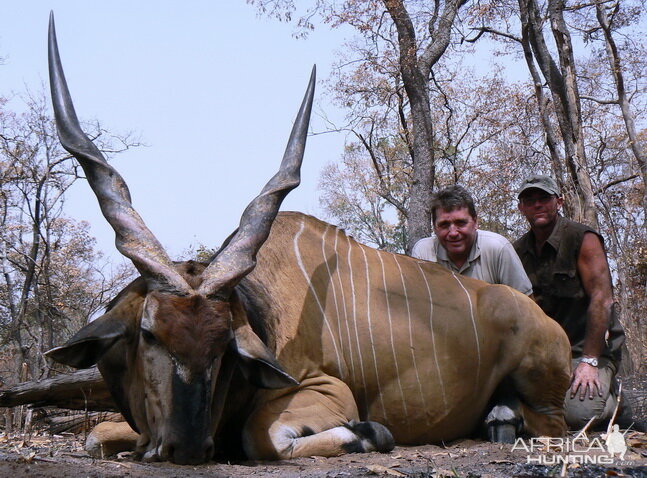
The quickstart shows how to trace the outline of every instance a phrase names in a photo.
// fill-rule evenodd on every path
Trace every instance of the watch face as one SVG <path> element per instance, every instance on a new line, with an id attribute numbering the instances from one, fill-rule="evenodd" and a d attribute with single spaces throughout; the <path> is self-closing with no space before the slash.
<path id="1" fill-rule="evenodd" d="M 584 357 L 579 360 L 592 366 L 597 367 L 598 365 L 598 360 L 595 358 L 590 358 Z"/>

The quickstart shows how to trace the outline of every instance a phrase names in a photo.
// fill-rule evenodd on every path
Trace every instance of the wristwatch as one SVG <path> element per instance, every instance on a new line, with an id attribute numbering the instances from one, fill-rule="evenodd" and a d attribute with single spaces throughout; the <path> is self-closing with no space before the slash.
<path id="1" fill-rule="evenodd" d="M 598 365 L 598 359 L 594 357 L 581 357 L 579 361 L 585 363 L 594 367 L 597 367 Z"/>

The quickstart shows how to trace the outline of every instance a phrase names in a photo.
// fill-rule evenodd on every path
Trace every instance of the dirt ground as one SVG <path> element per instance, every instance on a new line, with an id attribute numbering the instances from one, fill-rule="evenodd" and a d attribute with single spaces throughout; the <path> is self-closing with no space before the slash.
<path id="1" fill-rule="evenodd" d="M 610 464 L 570 464 L 564 469 L 562 456 L 570 456 L 569 460 L 574 461 L 573 454 L 564 454 L 558 449 L 535 449 L 528 464 L 528 453 L 523 448 L 471 440 L 462 440 L 444 446 L 397 447 L 389 454 L 372 453 L 354 454 L 330 458 L 315 457 L 275 462 L 252 461 L 213 463 L 197 466 L 181 466 L 168 463 L 143 463 L 134 459 L 130 453 L 124 453 L 111 459 L 99 460 L 89 457 L 83 449 L 83 435 L 59 435 L 37 434 L 29 438 L 0 436 L 0 476 L 16 478 L 25 477 L 75 477 L 79 476 L 103 478 L 112 477 L 249 477 L 361 477 L 366 476 L 439 477 L 521 477 L 554 476 L 585 477 L 612 476 L 647 477 L 647 435 L 630 431 L 624 436 L 628 448 L 623 460 L 616 456 Z M 589 434 L 590 443 L 604 443 L 597 434 Z"/>
<path id="2" fill-rule="evenodd" d="M 514 445 L 496 444 L 475 440 L 461 440 L 441 446 L 396 447 L 390 454 L 375 453 L 353 454 L 330 458 L 314 457 L 274 462 L 262 461 L 215 461 L 201 466 L 181 466 L 168 463 L 144 463 L 135 459 L 132 453 L 123 453 L 116 457 L 100 460 L 90 457 L 84 450 L 85 435 L 69 433 L 53 434 L 54 427 L 37 420 L 32 435 L 7 435 L 0 430 L 0 478 L 45 477 L 84 477 L 97 478 L 120 477 L 157 477 L 161 478 L 188 477 L 304 477 L 349 478 L 369 476 L 431 478 L 458 477 L 464 478 L 553 477 L 603 477 L 614 476 L 647 478 L 647 434 L 623 430 L 626 452 L 623 458 L 609 455 L 606 442 L 598 431 L 584 435 L 585 441 L 577 441 L 577 450 L 566 449 L 573 441 L 574 433 L 560 442 L 557 438 L 548 444 L 527 439 Z M 645 421 L 647 417 L 647 376 L 633 381 L 624 380 L 626 401 L 633 409 L 633 418 Z M 110 419 L 104 413 L 99 419 Z M 51 418 L 55 413 L 44 414 Z"/>

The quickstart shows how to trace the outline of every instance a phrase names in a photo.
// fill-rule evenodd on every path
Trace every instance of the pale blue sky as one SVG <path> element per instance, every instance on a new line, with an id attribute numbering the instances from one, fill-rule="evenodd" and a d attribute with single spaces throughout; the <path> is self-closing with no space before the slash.
<path id="1" fill-rule="evenodd" d="M 49 11 L 54 10 L 60 52 L 77 113 L 82 120 L 97 120 L 111 132 L 137 132 L 148 146 L 118 155 L 112 163 L 128 181 L 135 207 L 158 238 L 174 258 L 194 242 L 216 247 L 237 226 L 240 213 L 278 168 L 292 124 L 307 83 L 312 65 L 317 63 L 319 83 L 328 77 L 334 54 L 343 41 L 342 33 L 323 27 L 313 32 L 306 41 L 292 38 L 292 26 L 256 16 L 255 8 L 240 0 L 174 2 L 170 1 L 145 2 L 114 0 L 109 2 L 24 0 L 4 3 L 0 17 L 0 56 L 6 60 L 0 67 L 0 95 L 23 92 L 26 85 L 35 90 L 47 82 L 47 27 Z M 282 210 L 297 210 L 321 216 L 316 188 L 320 171 L 327 162 L 339 159 L 345 138 L 342 134 L 311 135 L 306 149 L 301 186 L 287 197 Z M 115 258 L 114 235 L 102 216 L 86 181 L 78 181 L 67 196 L 66 214 L 90 223 L 100 249 Z M 340 121 L 344 115 L 325 104 L 320 83 L 314 100 L 330 115 Z M 324 123 L 315 113 L 311 125 L 315 132 L 324 130 Z"/>
<path id="2" fill-rule="evenodd" d="M 5 2 L 0 12 L 0 55 L 5 61 L 0 67 L 0 97 L 22 92 L 28 87 L 36 91 L 47 82 L 47 26 L 50 9 L 55 13 L 60 52 L 77 113 L 82 120 L 98 120 L 106 130 L 117 133 L 134 132 L 148 145 L 116 156 L 112 163 L 128 181 L 135 207 L 173 258 L 198 242 L 214 248 L 237 227 L 240 213 L 277 169 L 313 64 L 317 63 L 318 81 L 311 131 L 320 132 L 327 129 L 320 112 L 342 125 L 344 113 L 327 103 L 322 82 L 328 78 L 336 53 L 353 32 L 350 28 L 335 31 L 322 24 L 305 40 L 294 39 L 292 25 L 257 16 L 256 9 L 243 0 L 137 1 L 26 0 Z M 345 138 L 341 132 L 309 136 L 302 171 L 302 184 L 289 194 L 281 209 L 302 211 L 321 217 L 317 187 L 320 171 L 329 161 L 340 161 Z M 89 222 L 100 250 L 113 257 L 119 257 L 114 246 L 114 234 L 102 216 L 86 181 L 78 181 L 68 193 L 66 208 L 68 216 Z M 493 62 L 504 62 L 508 79 L 523 80 L 529 78 L 525 66 L 509 57 L 495 57 L 481 44 L 482 52 L 469 58 L 481 72 L 493 68 Z"/>

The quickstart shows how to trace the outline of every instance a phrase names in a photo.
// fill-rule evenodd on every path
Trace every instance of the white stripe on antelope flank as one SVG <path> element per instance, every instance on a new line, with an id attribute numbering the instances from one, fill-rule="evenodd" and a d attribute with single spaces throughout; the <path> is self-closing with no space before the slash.
<path id="1" fill-rule="evenodd" d="M 392 318 L 389 297 L 389 293 L 387 285 L 383 259 L 380 251 L 376 250 L 376 253 L 380 261 L 382 273 L 383 288 L 385 297 L 389 329 L 393 358 L 393 362 L 395 367 L 397 379 L 401 395 L 404 414 L 405 417 L 408 416 L 405 397 L 401 381 L 401 378 L 398 364 L 394 340 Z"/>
<path id="2" fill-rule="evenodd" d="M 357 348 L 357 352 L 360 364 L 360 368 L 362 377 L 362 388 L 364 396 L 364 402 L 367 408 L 368 413 L 368 406 L 367 391 L 363 359 L 360 346 L 356 312 L 357 312 L 356 304 L 355 283 L 351 259 L 352 245 L 349 236 L 346 236 L 348 247 L 347 261 L 350 274 L 350 280 L 352 299 L 352 318 L 355 329 L 355 335 Z"/>
<path id="3" fill-rule="evenodd" d="M 521 308 L 520 308 L 517 295 L 512 289 L 512 288 L 507 289 L 514 299 L 515 305 L 517 309 L 518 313 L 518 316 L 521 317 L 522 311 L 521 313 Z"/>
<path id="4" fill-rule="evenodd" d="M 415 349 L 413 341 L 413 336 L 411 314 L 407 289 L 406 284 L 402 270 L 398 260 L 398 255 L 394 253 L 393 258 L 398 268 L 402 284 L 407 313 L 408 328 L 409 334 L 411 355 L 417 383 L 423 405 L 423 409 L 428 410 L 428 409 L 423 391 L 415 355 Z M 425 413 L 428 424 L 429 422 L 429 415 Z"/>
<path id="5" fill-rule="evenodd" d="M 429 284 L 426 275 L 423 270 L 420 266 L 420 263 L 417 263 L 418 268 L 425 282 L 428 293 L 430 309 L 429 316 L 430 329 L 432 341 L 433 352 L 436 369 L 441 388 L 445 410 L 449 409 L 448 408 L 448 404 L 446 396 L 444 383 L 438 361 L 436 344 L 435 341 L 435 335 L 433 327 L 433 301 Z"/>
<path id="6" fill-rule="evenodd" d="M 340 352 L 343 358 L 344 354 L 343 340 L 341 336 L 341 328 L 339 309 L 337 298 L 336 290 L 333 277 L 328 260 L 326 256 L 326 235 L 331 227 L 335 227 L 327 224 L 322 236 L 322 241 L 321 245 L 322 257 L 327 269 L 330 287 L 332 291 L 336 314 L 337 322 L 337 335 L 339 340 Z M 336 253 L 334 256 L 335 260 L 335 268 L 338 268 Z M 335 246 L 336 244 L 336 234 L 335 236 Z"/>
<path id="7" fill-rule="evenodd" d="M 344 378 L 344 375 L 341 364 L 341 359 L 334 335 L 326 316 L 324 308 L 305 268 L 303 262 L 298 244 L 298 240 L 303 232 L 305 225 L 304 219 L 302 217 L 300 228 L 293 240 L 294 251 L 299 267 L 302 272 L 312 294 L 315 299 L 322 316 L 324 322 L 329 333 L 335 351 L 340 377 Z"/>
<path id="8" fill-rule="evenodd" d="M 384 419 L 387 419 L 386 409 L 384 402 L 379 375 L 379 369 L 377 361 L 377 355 L 375 349 L 375 345 L 374 341 L 371 311 L 371 297 L 370 293 L 371 289 L 371 285 L 369 267 L 367 257 L 364 248 L 362 244 L 358 244 L 358 246 L 362 252 L 365 264 L 366 284 L 367 284 L 366 311 L 371 349 L 375 368 L 376 382 Z"/>
<path id="9" fill-rule="evenodd" d="M 473 327 L 475 338 L 477 354 L 478 363 L 477 364 L 477 371 L 475 387 L 478 391 L 478 386 L 480 379 L 481 358 L 479 337 L 475 319 L 472 301 L 469 293 L 460 280 L 454 272 L 452 272 L 452 275 L 459 284 L 466 294 L 469 305 L 471 319 Z"/>
<path id="10" fill-rule="evenodd" d="M 345 324 L 348 340 L 348 352 L 350 360 L 352 380 L 354 384 L 356 380 L 356 375 L 353 355 L 352 350 L 351 334 L 349 324 L 349 320 L 345 295 L 344 286 L 342 283 L 341 272 L 340 273 L 341 266 L 341 262 L 339 259 L 337 247 L 340 234 L 339 228 L 335 228 L 335 237 L 334 248 L 335 256 L 337 259 L 337 265 L 336 270 L 340 292 Z M 341 340 L 343 346 L 343 339 L 342 341 Z"/>

